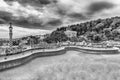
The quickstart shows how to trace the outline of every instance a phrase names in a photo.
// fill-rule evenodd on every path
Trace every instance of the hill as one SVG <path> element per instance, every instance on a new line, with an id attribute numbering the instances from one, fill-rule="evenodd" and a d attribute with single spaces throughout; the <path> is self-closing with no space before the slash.
<path id="1" fill-rule="evenodd" d="M 105 19 L 101 19 L 93 20 L 82 23 L 75 24 L 66 26 L 62 26 L 62 27 L 56 29 L 56 30 L 51 33 L 51 37 L 50 35 L 46 40 L 45 38 L 45 41 L 50 42 L 67 41 L 68 39 L 69 38 L 65 38 L 67 37 L 62 34 L 67 30 L 66 29 L 69 27 L 72 31 L 76 31 L 77 33 L 77 38 L 81 37 L 79 36 L 84 36 L 84 38 L 88 41 L 94 42 L 98 42 L 110 40 L 114 40 L 117 41 L 115 40 L 119 41 L 120 39 L 120 17 L 116 16 L 116 17 L 107 18 Z M 63 36 L 59 36 L 58 35 L 57 33 L 59 33 L 61 35 Z M 57 35 L 59 37 L 55 38 Z M 61 38 L 64 38 L 62 41 Z"/>

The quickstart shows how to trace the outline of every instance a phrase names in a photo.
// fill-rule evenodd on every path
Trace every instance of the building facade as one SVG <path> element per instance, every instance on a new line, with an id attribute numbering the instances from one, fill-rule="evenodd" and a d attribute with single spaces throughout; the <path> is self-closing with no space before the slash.
<path id="1" fill-rule="evenodd" d="M 66 33 L 67 37 L 71 38 L 72 37 L 76 37 L 77 36 L 77 32 L 75 31 L 67 30 L 66 32 L 65 30 L 65 35 Z"/>

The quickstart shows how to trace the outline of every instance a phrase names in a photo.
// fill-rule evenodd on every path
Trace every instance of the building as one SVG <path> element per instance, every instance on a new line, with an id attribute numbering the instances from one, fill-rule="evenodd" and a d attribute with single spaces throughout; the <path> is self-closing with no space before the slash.
<path id="1" fill-rule="evenodd" d="M 27 44 L 28 42 L 28 40 L 20 40 L 20 41 L 19 45 L 22 46 Z"/>
<path id="2" fill-rule="evenodd" d="M 39 38 L 39 40 L 43 40 L 45 37 L 45 35 L 36 35 L 37 38 Z"/>
<path id="3" fill-rule="evenodd" d="M 109 46 L 120 47 L 120 41 L 106 41 L 107 46 Z"/>
<path id="4" fill-rule="evenodd" d="M 66 30 L 65 33 L 67 36 L 67 37 L 71 38 L 72 37 L 76 37 L 77 36 L 77 32 L 76 31 Z"/>

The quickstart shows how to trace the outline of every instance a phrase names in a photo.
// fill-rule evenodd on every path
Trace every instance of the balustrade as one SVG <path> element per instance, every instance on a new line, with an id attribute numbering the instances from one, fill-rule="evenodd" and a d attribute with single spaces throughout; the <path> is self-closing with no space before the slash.
<path id="1" fill-rule="evenodd" d="M 97 48 L 109 48 L 105 45 L 101 45 L 103 44 L 99 45 L 90 43 L 86 45 L 81 42 L 64 42 L 62 43 L 61 43 L 57 44 L 59 43 L 55 44 L 47 44 L 45 45 L 41 44 L 43 45 L 37 44 L 39 45 L 33 45 L 31 48 L 30 46 L 22 47 L 8 48 L 6 49 L 4 54 L 2 54 L 3 55 L 11 55 L 18 54 L 25 51 L 30 50 L 40 49 L 44 51 L 44 49 L 56 49 L 63 46 L 81 46 L 82 48 L 82 46 L 86 47 Z M 1 54 L 0 55 L 1 57 Z"/>

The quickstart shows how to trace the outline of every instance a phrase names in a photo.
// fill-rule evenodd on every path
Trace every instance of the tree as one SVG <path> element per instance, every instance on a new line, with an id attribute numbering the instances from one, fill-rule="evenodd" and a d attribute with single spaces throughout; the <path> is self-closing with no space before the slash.
<path id="1" fill-rule="evenodd" d="M 119 29 L 114 29 L 112 32 L 112 36 L 115 38 L 117 38 L 120 34 L 120 33 Z"/>
<path id="2" fill-rule="evenodd" d="M 95 34 L 96 36 L 96 32 L 92 31 L 93 32 L 88 32 L 87 35 L 88 40 L 91 40 L 92 41 L 94 37 Z"/>
<path id="3" fill-rule="evenodd" d="M 101 34 L 102 41 L 105 41 L 109 39 L 105 36 L 107 35 Z"/>
<path id="4" fill-rule="evenodd" d="M 98 43 L 98 42 L 102 41 L 102 38 L 100 34 L 96 34 L 95 36 L 94 34 L 93 41 Z"/>
<path id="5" fill-rule="evenodd" d="M 73 37 L 69 39 L 71 42 L 78 42 L 80 40 L 76 37 Z"/>
<path id="6" fill-rule="evenodd" d="M 108 38 L 112 37 L 111 36 L 111 28 L 105 28 L 103 31 L 104 35 Z"/>
<path id="7" fill-rule="evenodd" d="M 66 27 L 60 27 L 59 29 L 58 27 L 56 31 L 66 31 Z"/>
<path id="8" fill-rule="evenodd" d="M 44 41 L 46 41 L 48 43 L 55 43 L 65 41 L 69 40 L 68 39 L 68 38 L 63 31 L 53 31 L 50 36 L 44 39 Z"/>
<path id="9" fill-rule="evenodd" d="M 119 31 L 114 30 L 116 31 L 113 30 L 115 29 L 119 29 L 120 27 L 119 28 L 120 24 L 120 17 L 110 17 L 112 18 L 100 19 L 89 21 L 82 23 L 75 24 L 67 26 L 62 27 L 57 29 L 57 30 L 52 32 L 52 34 L 48 37 L 46 39 L 47 42 L 52 42 L 50 43 L 56 42 L 65 41 L 67 40 L 67 36 L 66 38 L 64 34 L 63 34 L 67 27 L 71 27 L 69 28 L 73 31 L 76 31 L 77 33 L 77 37 L 85 35 L 84 36 L 90 41 L 96 41 L 98 42 L 104 40 L 114 40 L 115 38 L 118 39 L 118 35 L 120 34 Z"/>
<path id="10" fill-rule="evenodd" d="M 93 29 L 97 32 L 100 32 L 102 29 L 103 31 L 104 25 L 103 23 L 101 23 L 97 24 Z"/>
<path id="11" fill-rule="evenodd" d="M 110 26 L 114 29 L 115 29 L 120 26 L 120 19 L 116 18 L 114 19 L 113 20 L 113 21 Z"/>
<path id="12" fill-rule="evenodd" d="M 15 40 L 14 42 L 13 40 L 13 45 L 16 46 L 18 46 L 20 42 L 19 40 Z"/>

